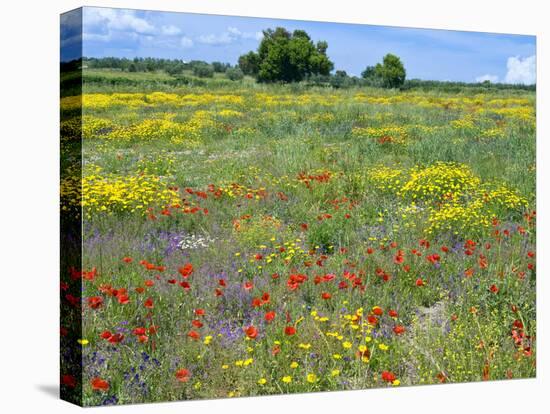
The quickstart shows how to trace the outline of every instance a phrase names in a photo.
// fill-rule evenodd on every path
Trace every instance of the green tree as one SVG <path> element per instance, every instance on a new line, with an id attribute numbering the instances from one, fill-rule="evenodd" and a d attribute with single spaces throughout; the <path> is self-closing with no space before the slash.
<path id="1" fill-rule="evenodd" d="M 259 69 L 259 63 L 260 63 L 258 54 L 252 51 L 244 55 L 240 56 L 238 61 L 238 65 L 244 74 L 252 76 L 257 76 Z"/>
<path id="2" fill-rule="evenodd" d="M 225 74 L 227 78 L 234 81 L 243 79 L 244 75 L 243 71 L 238 67 L 232 67 L 227 69 L 226 68 Z"/>
<path id="3" fill-rule="evenodd" d="M 258 48 L 257 53 L 251 52 L 239 58 L 239 65 L 245 74 L 256 74 L 259 82 L 296 82 L 304 79 L 311 75 L 328 75 L 333 68 L 333 64 L 325 53 L 329 45 L 322 40 L 315 44 L 304 30 L 296 30 L 292 33 L 281 27 L 274 29 L 268 29 L 263 32 L 263 38 Z"/>
<path id="4" fill-rule="evenodd" d="M 403 64 L 398 56 L 389 53 L 384 56 L 382 64 L 379 63 L 374 66 L 369 66 L 361 73 L 362 77 L 369 81 L 370 84 L 376 86 L 380 85 L 389 88 L 399 88 L 404 84 L 406 76 L 406 72 Z"/>

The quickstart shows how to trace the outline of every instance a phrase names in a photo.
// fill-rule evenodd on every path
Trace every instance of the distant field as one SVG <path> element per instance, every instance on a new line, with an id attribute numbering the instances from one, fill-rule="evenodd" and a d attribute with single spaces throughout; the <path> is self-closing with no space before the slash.
<path id="1" fill-rule="evenodd" d="M 85 405 L 128 403 L 519 378 L 535 377 L 536 332 L 535 317 L 535 92 L 517 90 L 476 93 L 466 88 L 460 93 L 385 90 L 373 88 L 340 89 L 233 82 L 219 75 L 206 81 L 187 73 L 173 77 L 165 73 L 133 73 L 94 69 L 84 71 L 82 212 L 83 226 L 83 390 Z M 79 211 L 80 176 L 62 182 L 62 204 L 65 212 Z M 78 111 L 80 97 L 66 96 L 60 103 L 65 115 Z M 61 123 L 64 138 L 77 141 L 79 130 L 70 119 Z M 95 392 L 98 377 L 109 384 L 107 392 Z"/>

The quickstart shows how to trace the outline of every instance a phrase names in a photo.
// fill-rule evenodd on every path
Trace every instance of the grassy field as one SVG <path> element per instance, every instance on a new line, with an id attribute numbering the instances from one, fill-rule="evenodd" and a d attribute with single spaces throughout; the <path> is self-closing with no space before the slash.
<path id="1" fill-rule="evenodd" d="M 489 380 L 535 377 L 535 93 L 511 91 L 454 94 L 368 89 L 341 90 L 209 80 L 197 85 L 170 86 L 166 75 L 137 74 L 133 84 L 117 85 L 96 78 L 112 76 L 96 71 L 85 75 L 97 80 L 84 83 L 82 209 L 83 231 L 83 268 L 66 275 L 67 283 L 82 283 L 83 365 L 82 391 L 85 405 L 113 404 Z M 79 211 L 80 176 L 62 181 L 63 211 Z M 78 110 L 79 98 L 63 97 L 62 112 Z M 79 129 L 69 120 L 61 123 L 66 138 Z"/>

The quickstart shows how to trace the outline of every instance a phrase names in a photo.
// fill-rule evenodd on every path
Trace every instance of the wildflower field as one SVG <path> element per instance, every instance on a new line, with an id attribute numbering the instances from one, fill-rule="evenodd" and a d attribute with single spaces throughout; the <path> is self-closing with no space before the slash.
<path id="1" fill-rule="evenodd" d="M 535 93 L 525 90 L 450 93 L 359 88 L 340 89 L 207 81 L 206 85 L 170 87 L 149 75 L 135 84 L 85 83 L 82 96 L 63 96 L 60 109 L 66 115 L 82 107 L 82 173 L 67 174 L 61 182 L 62 213 L 82 216 L 82 268 L 62 268 L 61 303 L 82 309 L 82 333 L 71 332 L 74 321 L 62 320 L 62 355 L 81 347 L 83 376 L 62 372 L 62 387 L 80 390 L 85 405 L 118 404 L 432 384 L 534 377 L 536 372 L 535 275 Z M 61 124 L 64 140 L 80 141 L 79 120 L 66 117 Z"/>

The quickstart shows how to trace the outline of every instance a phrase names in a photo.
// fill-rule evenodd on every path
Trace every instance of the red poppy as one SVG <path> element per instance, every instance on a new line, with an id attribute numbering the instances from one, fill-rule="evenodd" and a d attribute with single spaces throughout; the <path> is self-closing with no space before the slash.
<path id="1" fill-rule="evenodd" d="M 147 308 L 152 309 L 154 306 L 152 298 L 148 298 L 144 303 L 144 306 Z"/>
<path id="2" fill-rule="evenodd" d="M 144 335 L 146 333 L 146 329 L 143 327 L 138 327 L 133 330 L 133 334 L 137 336 Z"/>
<path id="3" fill-rule="evenodd" d="M 415 284 L 417 287 L 421 287 L 424 286 L 425 282 L 421 279 L 423 278 L 418 278 L 415 283 Z"/>
<path id="4" fill-rule="evenodd" d="M 442 246 L 441 249 L 441 251 L 447 253 L 449 252 L 449 248 L 446 246 Z"/>
<path id="5" fill-rule="evenodd" d="M 148 342 L 148 338 L 149 339 L 147 335 L 141 335 L 137 337 L 137 338 L 140 343 L 144 343 Z"/>
<path id="6" fill-rule="evenodd" d="M 499 292 L 499 288 L 494 284 L 492 285 L 491 285 L 489 289 L 490 291 L 491 292 L 495 294 Z"/>
<path id="7" fill-rule="evenodd" d="M 150 287 L 154 286 L 155 282 L 152 280 L 147 280 L 143 283 L 148 287 Z"/>
<path id="8" fill-rule="evenodd" d="M 124 337 L 124 335 L 117 333 L 108 338 L 108 341 L 113 344 L 117 344 L 123 341 Z"/>
<path id="9" fill-rule="evenodd" d="M 109 331 L 105 331 L 99 335 L 103 339 L 109 339 L 112 335 L 113 334 Z"/>
<path id="10" fill-rule="evenodd" d="M 135 289 L 136 293 L 140 294 L 144 293 L 145 289 L 144 287 L 136 287 Z"/>
<path id="11" fill-rule="evenodd" d="M 378 323 L 378 318 L 374 315 L 368 315 L 367 320 L 370 325 L 377 325 Z"/>
<path id="12" fill-rule="evenodd" d="M 103 298 L 99 296 L 95 296 L 88 298 L 88 302 L 89 306 L 93 309 L 97 309 L 102 306 L 103 302 Z"/>
<path id="13" fill-rule="evenodd" d="M 397 311 L 396 311 L 392 309 L 393 310 L 389 310 L 388 315 L 389 313 L 389 316 L 393 318 L 397 318 L 398 316 L 398 315 Z"/>
<path id="14" fill-rule="evenodd" d="M 193 267 L 191 263 L 188 263 L 183 266 L 179 268 L 178 267 L 178 271 L 182 277 L 186 278 L 190 276 L 193 272 Z"/>
<path id="15" fill-rule="evenodd" d="M 277 314 L 273 311 L 270 311 L 266 313 L 264 317 L 267 322 L 269 322 L 273 321 L 276 315 Z"/>
<path id="16" fill-rule="evenodd" d="M 264 304 L 269 303 L 270 299 L 270 297 L 269 293 L 265 292 L 262 295 L 261 300 L 263 305 Z"/>
<path id="17" fill-rule="evenodd" d="M 387 382 L 392 382 L 396 380 L 396 377 L 392 372 L 388 371 L 383 371 L 381 374 L 382 380 L 386 381 Z"/>
<path id="18" fill-rule="evenodd" d="M 403 325 L 396 325 L 393 329 L 393 330 L 396 335 L 400 335 L 404 333 L 406 329 Z"/>
<path id="19" fill-rule="evenodd" d="M 375 306 L 372 310 L 372 311 L 375 315 L 379 316 L 383 315 L 383 309 L 381 307 L 377 306 Z"/>
<path id="20" fill-rule="evenodd" d="M 191 376 L 191 374 L 189 370 L 185 369 L 179 369 L 175 374 L 176 378 L 178 381 L 183 383 L 188 382 Z"/>
<path id="21" fill-rule="evenodd" d="M 192 325 L 196 327 L 197 328 L 201 328 L 203 325 L 203 323 L 199 320 L 197 319 L 192 321 Z"/>
<path id="22" fill-rule="evenodd" d="M 226 283 L 225 279 L 219 279 L 218 284 L 220 285 L 218 286 L 226 287 Z"/>
<path id="23" fill-rule="evenodd" d="M 124 257 L 122 260 L 126 263 L 130 263 L 134 260 L 130 257 Z"/>
<path id="24" fill-rule="evenodd" d="M 205 315 L 205 311 L 206 310 L 198 308 L 200 309 L 195 309 L 194 311 L 195 315 L 201 316 Z"/>
<path id="25" fill-rule="evenodd" d="M 296 334 L 296 329 L 292 326 L 287 326 L 286 328 L 285 326 L 284 332 L 286 335 L 291 336 Z"/>
<path id="26" fill-rule="evenodd" d="M 253 283 L 250 281 L 248 281 L 244 283 L 243 288 L 246 290 L 251 290 L 253 287 Z"/>
<path id="27" fill-rule="evenodd" d="M 374 249 L 372 248 L 367 248 L 367 254 L 369 254 L 369 255 L 373 253 L 374 251 Z"/>
<path id="28" fill-rule="evenodd" d="M 196 340 L 200 339 L 200 334 L 197 332 L 193 330 L 192 330 L 188 332 L 187 336 L 191 338 L 192 339 Z"/>
<path id="29" fill-rule="evenodd" d="M 398 254 L 394 256 L 394 263 L 397 264 L 402 264 L 404 262 L 404 258 L 403 255 L 398 253 Z"/>
<path id="30" fill-rule="evenodd" d="M 91 379 L 91 385 L 93 390 L 96 391 L 108 391 L 110 387 L 108 382 L 98 377 Z"/>
<path id="31" fill-rule="evenodd" d="M 327 300 L 331 298 L 333 296 L 328 292 L 323 292 L 321 296 L 322 296 L 322 299 Z"/>
<path id="32" fill-rule="evenodd" d="M 129 299 L 128 295 L 124 294 L 119 294 L 121 295 L 117 295 L 117 298 L 119 303 L 124 305 L 129 303 Z"/>
<path id="33" fill-rule="evenodd" d="M 71 375 L 66 374 L 61 376 L 61 384 L 66 386 L 70 388 L 75 388 L 76 386 L 76 379 L 75 377 Z"/>
<path id="34" fill-rule="evenodd" d="M 257 336 L 258 332 L 256 328 L 254 326 L 250 325 L 249 327 L 245 328 L 245 333 L 248 338 L 255 339 Z"/>

